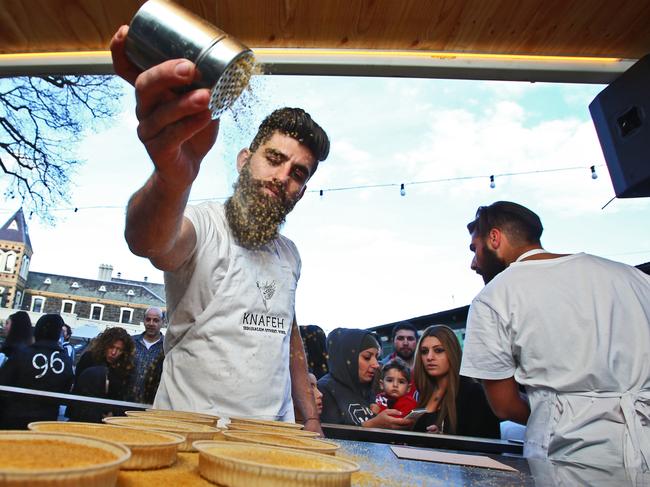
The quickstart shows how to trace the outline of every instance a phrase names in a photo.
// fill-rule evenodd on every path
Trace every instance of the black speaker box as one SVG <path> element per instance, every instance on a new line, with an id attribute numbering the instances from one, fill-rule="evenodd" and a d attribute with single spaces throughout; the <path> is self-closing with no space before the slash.
<path id="1" fill-rule="evenodd" d="M 611 177 L 616 196 L 620 198 L 643 197 L 650 197 L 650 55 L 646 55 L 597 95 L 589 107 Z"/>

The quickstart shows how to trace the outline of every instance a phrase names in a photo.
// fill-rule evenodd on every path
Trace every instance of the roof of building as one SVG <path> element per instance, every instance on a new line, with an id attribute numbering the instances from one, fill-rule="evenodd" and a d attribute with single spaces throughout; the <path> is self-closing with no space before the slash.
<path id="1" fill-rule="evenodd" d="M 398 324 L 407 323 L 413 325 L 417 330 L 422 330 L 431 325 L 436 324 L 444 324 L 454 329 L 460 329 L 465 328 L 469 308 L 469 304 L 464 306 L 442 311 L 431 314 L 411 318 L 395 322 L 368 328 L 369 331 L 373 331 L 383 337 L 390 337 L 394 326 Z"/>
<path id="2" fill-rule="evenodd" d="M 64 295 L 69 295 L 102 300 L 120 301 L 126 303 L 143 304 L 160 307 L 165 307 L 165 300 L 146 285 L 152 284 L 134 281 L 124 282 L 107 281 L 82 278 L 30 271 L 26 288 L 33 291 L 40 291 Z M 163 286 L 157 283 L 156 286 Z"/>
<path id="3" fill-rule="evenodd" d="M 32 252 L 33 251 L 30 240 L 27 226 L 22 209 L 20 207 L 0 228 L 0 240 L 22 243 Z"/>
<path id="4" fill-rule="evenodd" d="M 165 288 L 164 284 L 156 283 L 148 281 L 139 281 L 126 279 L 115 277 L 111 277 L 111 282 L 132 285 L 136 285 L 143 286 L 162 300 L 165 301 Z"/>

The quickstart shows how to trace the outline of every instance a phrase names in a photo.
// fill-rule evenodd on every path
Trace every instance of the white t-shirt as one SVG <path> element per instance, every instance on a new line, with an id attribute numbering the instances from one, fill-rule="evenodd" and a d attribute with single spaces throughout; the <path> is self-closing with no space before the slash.
<path id="1" fill-rule="evenodd" d="M 650 413 L 650 277 L 630 266 L 582 253 L 554 259 L 515 262 L 488 284 L 473 301 L 469 313 L 460 375 L 484 379 L 505 379 L 513 376 L 518 383 L 526 386 L 531 404 L 531 413 L 527 430 L 526 454 L 588 463 L 640 465 L 639 449 L 650 447 L 649 428 L 642 415 Z"/>
<path id="2" fill-rule="evenodd" d="M 289 366 L 289 344 L 294 315 L 295 295 L 301 264 L 297 249 L 289 239 L 280 236 L 259 250 L 247 250 L 236 243 L 228 227 L 223 206 L 217 202 L 186 208 L 185 216 L 192 222 L 198 237 L 192 259 L 175 273 L 165 273 L 169 326 L 165 338 L 165 357 L 161 381 L 154 403 L 155 407 L 181 410 L 210 412 L 225 416 L 235 415 L 271 419 L 293 420 Z"/>

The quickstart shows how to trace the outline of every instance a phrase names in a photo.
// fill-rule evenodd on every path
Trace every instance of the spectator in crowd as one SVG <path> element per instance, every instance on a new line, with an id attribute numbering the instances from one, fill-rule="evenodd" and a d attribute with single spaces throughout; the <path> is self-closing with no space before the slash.
<path id="1" fill-rule="evenodd" d="M 70 326 L 64 323 L 62 331 L 62 341 L 61 346 L 71 359 L 73 364 L 75 363 L 75 350 L 70 341 L 72 334 L 72 330 Z"/>
<path id="2" fill-rule="evenodd" d="M 411 380 L 411 372 L 408 366 L 400 359 L 396 358 L 381 368 L 381 378 L 379 382 L 381 391 L 376 397 L 375 404 L 371 405 L 371 410 L 376 414 L 387 409 L 394 409 L 400 411 L 403 418 L 407 415 L 417 406 L 417 401 L 408 393 Z"/>
<path id="3" fill-rule="evenodd" d="M 319 379 L 328 373 L 326 337 L 325 332 L 318 325 L 309 325 L 305 326 L 300 326 L 300 330 L 304 346 L 309 371 Z"/>
<path id="4" fill-rule="evenodd" d="M 313 373 L 309 373 L 308 376 L 309 382 L 316 406 L 317 412 L 319 419 L 323 409 L 323 405 L 322 400 L 323 395 L 320 391 L 317 386 L 317 378 Z M 304 423 L 305 421 L 299 409 L 295 407 L 296 422 L 300 423 Z"/>
<path id="5" fill-rule="evenodd" d="M 417 329 L 409 323 L 399 323 L 393 327 L 392 333 L 393 353 L 384 358 L 381 365 L 385 365 L 397 358 L 402 359 L 412 371 L 414 364 L 414 354 L 417 342 Z"/>
<path id="6" fill-rule="evenodd" d="M 461 370 L 463 374 L 483 380 L 490 404 L 499 417 L 527 425 L 524 456 L 608 467 L 650 470 L 650 314 L 650 276 L 631 266 L 584 253 L 560 254 L 547 251 L 540 245 L 543 227 L 539 216 L 526 207 L 513 202 L 499 201 L 479 208 L 467 228 L 471 235 L 470 249 L 474 254 L 470 267 L 481 275 L 486 285 L 472 302 L 468 316 L 465 349 Z M 520 395 L 519 385 L 525 386 L 527 397 Z"/>
<path id="7" fill-rule="evenodd" d="M 31 321 L 28 313 L 24 311 L 18 311 L 7 318 L 4 329 L 6 338 L 0 350 L 0 367 L 4 361 L 11 357 L 14 352 L 33 343 L 33 331 Z"/>
<path id="8" fill-rule="evenodd" d="M 452 329 L 444 325 L 432 325 L 424 331 L 418 343 L 414 371 L 418 395 L 418 408 L 426 408 L 428 413 L 420 417 L 413 430 L 422 432 L 445 433 L 467 436 L 494 438 L 500 438 L 500 424 L 498 419 L 492 412 L 481 384 L 470 378 L 459 375 L 462 353 L 459 341 Z"/>
<path id="9" fill-rule="evenodd" d="M 59 314 L 46 314 L 40 317 L 35 328 L 35 342 L 14 352 L 8 360 L 4 367 L 0 368 L 0 384 L 10 386 L 45 391 L 66 393 L 70 391 L 74 378 L 74 374 L 71 360 L 60 346 L 59 342 L 63 320 Z M 24 400 L 5 401 L 0 422 L 2 428 L 11 429 L 25 429 L 28 423 L 35 421 L 57 420 L 60 405 L 47 399 L 29 398 Z M 13 322 L 12 328 L 17 324 Z"/>
<path id="10" fill-rule="evenodd" d="M 95 366 L 106 366 L 109 386 L 106 398 L 117 400 L 126 400 L 134 366 L 135 345 L 132 338 L 124 328 L 118 327 L 108 328 L 97 336 L 90 344 L 88 348 L 82 355 L 77 365 L 76 372 L 78 382 L 85 369 Z"/>
<path id="11" fill-rule="evenodd" d="M 318 388 L 323 394 L 323 410 L 321 416 L 322 422 L 377 428 L 405 429 L 412 427 L 413 422 L 401 418 L 401 413 L 394 409 L 387 409 L 376 415 L 371 411 L 370 406 L 374 401 L 372 383 L 379 366 L 378 359 L 380 348 L 377 338 L 367 330 L 338 328 L 328 335 L 329 372 L 318 381 Z"/>
<path id="12" fill-rule="evenodd" d="M 163 313 L 161 309 L 156 307 L 151 307 L 145 311 L 144 322 L 145 331 L 133 338 L 135 346 L 135 355 L 134 359 L 135 369 L 132 375 L 132 384 L 130 388 L 130 400 L 141 403 L 152 404 L 157 390 L 161 375 L 164 356 L 163 339 L 161 328 L 163 321 Z"/>
<path id="13" fill-rule="evenodd" d="M 317 377 L 312 373 L 308 374 L 309 381 L 312 391 L 316 405 L 318 414 L 320 416 L 322 412 L 323 408 L 323 403 L 322 401 L 323 395 L 318 388 L 317 383 Z"/>
<path id="14" fill-rule="evenodd" d="M 77 374 L 74 386 L 72 391 L 73 395 L 86 396 L 103 399 L 108 399 L 110 382 L 109 377 L 109 368 L 105 365 L 86 367 L 82 372 Z M 71 421 L 93 422 L 100 423 L 104 417 L 113 415 L 113 411 L 111 407 L 102 405 L 97 405 L 89 403 L 75 403 L 68 406 L 66 411 L 66 415 Z"/>

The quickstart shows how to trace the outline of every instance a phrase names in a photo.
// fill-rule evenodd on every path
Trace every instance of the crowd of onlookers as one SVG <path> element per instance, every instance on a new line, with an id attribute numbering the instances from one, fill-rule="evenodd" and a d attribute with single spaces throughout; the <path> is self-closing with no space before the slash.
<path id="1" fill-rule="evenodd" d="M 161 328 L 164 313 L 158 308 L 149 308 L 145 314 L 145 332 L 131 337 L 123 327 L 108 328 L 92 340 L 86 350 L 78 358 L 70 340 L 72 331 L 59 314 L 43 314 L 33 328 L 28 313 L 19 310 L 6 320 L 3 330 L 5 340 L 0 349 L 0 385 L 52 392 L 66 393 L 107 399 L 151 404 L 160 380 L 164 355 Z M 8 399 L 0 397 L 0 428 L 11 429 L 23 429 L 30 421 L 57 420 L 61 411 L 60 404 L 47 398 L 31 397 L 25 400 Z M 72 420 L 100 422 L 103 416 L 113 414 L 109 405 L 100 406 L 77 402 L 66 406 L 64 415 Z"/>
<path id="2" fill-rule="evenodd" d="M 365 330 L 337 328 L 326 337 L 322 329 L 313 325 L 300 327 L 308 361 L 310 383 L 322 422 L 380 428 L 402 429 L 494 438 L 499 438 L 499 421 L 488 405 L 482 386 L 477 381 L 459 375 L 462 354 L 460 342 L 453 330 L 443 325 L 430 326 L 420 335 L 412 325 L 405 323 L 394 326 L 392 334 L 393 352 L 380 361 L 381 342 L 376 335 Z M 94 339 L 78 358 L 70 341 L 72 331 L 59 314 L 44 314 L 33 328 L 27 312 L 20 311 L 11 315 L 4 326 L 5 341 L 0 349 L 0 385 L 151 404 L 160 380 L 164 355 L 161 329 L 163 314 L 159 308 L 150 308 L 145 314 L 145 332 L 132 337 L 121 327 L 108 328 Z M 0 398 L 0 428 L 24 428 L 29 422 L 37 420 L 56 420 L 60 413 L 58 403 L 33 397 L 28 401 L 10 401 Z M 112 413 L 110 406 L 76 402 L 67 406 L 65 417 L 81 421 L 98 421 Z M 409 416 L 414 409 L 418 414 Z"/>
<path id="3" fill-rule="evenodd" d="M 500 423 L 488 404 L 482 385 L 477 381 L 459 375 L 462 353 L 461 346 L 455 332 L 445 325 L 433 325 L 424 330 L 419 338 L 417 330 L 411 324 L 403 323 L 395 326 L 392 332 L 393 352 L 380 362 L 381 346 L 379 337 L 365 330 L 338 328 L 331 332 L 327 338 L 322 330 L 316 326 L 303 327 L 302 332 L 314 394 L 322 422 L 367 427 L 398 429 L 494 438 L 500 438 Z"/>

